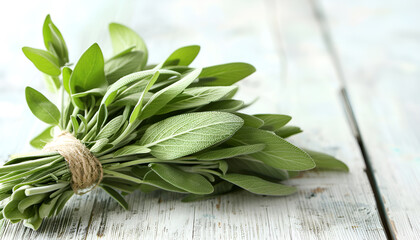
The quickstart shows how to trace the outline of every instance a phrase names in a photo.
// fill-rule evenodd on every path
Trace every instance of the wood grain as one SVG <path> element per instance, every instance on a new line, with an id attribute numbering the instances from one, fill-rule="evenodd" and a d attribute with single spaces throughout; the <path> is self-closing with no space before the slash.
<path id="1" fill-rule="evenodd" d="M 329 21 L 332 38 L 338 52 L 349 92 L 350 98 L 366 149 L 376 178 L 391 230 L 397 239 L 417 239 L 420 235 L 420 192 L 418 191 L 420 183 L 419 175 L 420 169 L 420 129 L 418 125 L 420 121 L 420 79 L 420 29 L 418 11 L 420 5 L 418 1 L 407 1 L 403 3 L 387 1 L 334 1 L 322 0 L 321 4 Z"/>
<path id="2" fill-rule="evenodd" d="M 370 186 L 364 171 L 364 164 L 359 149 L 347 123 L 339 95 L 340 84 L 308 0 L 258 1 L 221 1 L 161 1 L 152 3 L 133 1 L 106 1 L 94 10 L 93 6 L 87 6 L 93 13 L 88 16 L 83 14 L 73 22 L 71 15 L 81 5 L 81 1 L 65 5 L 51 13 L 58 18 L 57 24 L 70 44 L 69 48 L 78 51 L 87 48 L 95 39 L 100 39 L 101 46 L 109 47 L 106 31 L 106 23 L 117 20 L 139 31 L 147 41 L 153 63 L 163 59 L 179 46 L 196 43 L 202 45 L 201 57 L 192 65 L 198 66 L 215 64 L 233 61 L 244 61 L 255 65 L 258 71 L 241 85 L 240 98 L 250 101 L 259 95 L 260 99 L 248 112 L 255 113 L 273 112 L 289 114 L 294 117 L 293 123 L 304 128 L 305 133 L 293 139 L 295 143 L 336 155 L 349 165 L 351 173 L 317 172 L 306 173 L 287 183 L 298 186 L 299 192 L 293 196 L 276 198 L 257 196 L 241 192 L 206 201 L 191 203 L 181 203 L 179 194 L 158 192 L 147 195 L 138 192 L 126 198 L 131 206 L 130 211 L 125 211 L 99 190 L 82 197 L 74 197 L 59 216 L 46 220 L 39 231 L 32 231 L 19 224 L 15 225 L 3 221 L 0 231 L 0 237 L 4 239 L 98 239 L 293 239 L 384 239 L 385 235 L 380 222 Z M 14 142 L 0 149 L 1 157 L 22 148 L 21 140 L 26 139 L 23 134 L 11 137 Z M 5 131 L 11 131 L 5 126 L 15 120 L 3 116 L 0 121 Z M 31 22 L 36 19 L 29 19 L 30 14 L 24 21 Z M 76 59 L 77 54 L 71 54 L 72 59 Z M 74 28 L 66 30 L 72 23 Z M 24 102 L 17 102 L 18 107 Z"/>

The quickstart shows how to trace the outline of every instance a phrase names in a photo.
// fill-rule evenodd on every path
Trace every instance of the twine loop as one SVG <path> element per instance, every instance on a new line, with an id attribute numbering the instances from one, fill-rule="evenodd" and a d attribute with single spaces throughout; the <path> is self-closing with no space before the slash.
<path id="1" fill-rule="evenodd" d="M 102 181 L 103 175 L 103 170 L 100 162 L 81 141 L 76 138 L 70 133 L 66 131 L 63 131 L 44 147 L 43 151 L 49 152 L 56 151 L 63 156 L 67 163 L 72 176 L 71 185 L 72 188 L 75 193 L 81 195 L 93 190 Z"/>

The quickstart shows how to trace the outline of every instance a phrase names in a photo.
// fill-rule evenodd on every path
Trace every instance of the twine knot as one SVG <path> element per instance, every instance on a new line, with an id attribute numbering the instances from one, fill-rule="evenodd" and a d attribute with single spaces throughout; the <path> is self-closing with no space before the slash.
<path id="1" fill-rule="evenodd" d="M 90 191 L 100 184 L 103 177 L 103 170 L 100 162 L 81 141 L 76 138 L 70 133 L 64 130 L 42 149 L 47 152 L 56 151 L 63 156 L 67 163 L 72 176 L 71 185 L 72 188 L 75 193 L 81 195 Z"/>

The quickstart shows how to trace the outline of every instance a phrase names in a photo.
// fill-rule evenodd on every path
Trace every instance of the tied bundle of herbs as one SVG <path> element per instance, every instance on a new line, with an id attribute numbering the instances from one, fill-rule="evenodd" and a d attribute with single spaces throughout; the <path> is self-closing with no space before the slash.
<path id="1" fill-rule="evenodd" d="M 294 176 L 299 172 L 316 168 L 323 169 L 348 171 L 345 164 L 329 155 L 299 148 L 284 139 L 302 131 L 299 127 L 289 126 L 290 116 L 277 114 L 264 114 L 250 115 L 238 112 L 248 106 L 242 101 L 233 99 L 239 87 L 232 85 L 256 71 L 252 65 L 244 63 L 231 63 L 201 68 L 189 67 L 201 48 L 195 45 L 179 48 L 159 65 L 147 65 L 148 51 L 142 38 L 132 30 L 122 25 L 113 23 L 108 26 L 115 55 L 105 61 L 101 50 L 96 43 L 87 49 L 74 66 L 70 64 L 67 47 L 62 35 L 48 15 L 42 28 L 46 50 L 24 47 L 23 51 L 27 58 L 44 74 L 48 89 L 57 94 L 60 102 L 60 109 L 37 90 L 26 87 L 26 99 L 29 107 L 35 117 L 50 125 L 30 142 L 32 146 L 41 149 L 38 153 L 13 156 L 0 169 L 0 217 L 15 223 L 22 221 L 25 226 L 35 229 L 39 228 L 43 219 L 58 214 L 74 194 L 84 194 L 98 185 L 124 208 L 129 208 L 123 196 L 137 190 L 147 193 L 158 189 L 187 194 L 183 201 L 199 200 L 243 189 L 255 194 L 279 196 L 293 194 L 296 188 L 278 183 Z"/>

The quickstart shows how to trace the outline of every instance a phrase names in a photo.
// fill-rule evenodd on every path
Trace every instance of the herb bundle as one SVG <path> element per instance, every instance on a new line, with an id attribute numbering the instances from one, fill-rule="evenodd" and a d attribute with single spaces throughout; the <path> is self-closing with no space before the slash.
<path id="1" fill-rule="evenodd" d="M 42 29 L 46 50 L 24 47 L 22 52 L 44 75 L 48 89 L 57 94 L 60 101 L 60 109 L 37 90 L 26 87 L 26 99 L 29 107 L 35 117 L 50 125 L 30 142 L 32 146 L 43 150 L 36 153 L 12 156 L 0 169 L 0 217 L 15 223 L 22 221 L 25 226 L 35 229 L 39 228 L 44 218 L 58 214 L 74 194 L 84 194 L 98 185 L 124 208 L 129 208 L 123 196 L 137 190 L 147 193 L 159 189 L 186 194 L 182 201 L 195 201 L 243 189 L 255 194 L 280 196 L 295 193 L 295 187 L 278 183 L 312 168 L 348 171 L 346 165 L 332 156 L 296 147 L 284 139 L 301 132 L 300 127 L 288 126 L 291 116 L 276 114 L 264 114 L 250 115 L 238 112 L 248 106 L 244 102 L 233 98 L 238 89 L 234 84 L 253 73 L 255 69 L 252 65 L 244 63 L 231 63 L 201 68 L 189 67 L 201 48 L 195 45 L 179 48 L 160 64 L 151 66 L 147 63 L 148 51 L 142 38 L 129 28 L 112 22 L 109 26 L 114 56 L 105 61 L 99 45 L 95 43 L 85 51 L 74 66 L 69 61 L 67 46 L 59 30 L 47 15 Z"/>

